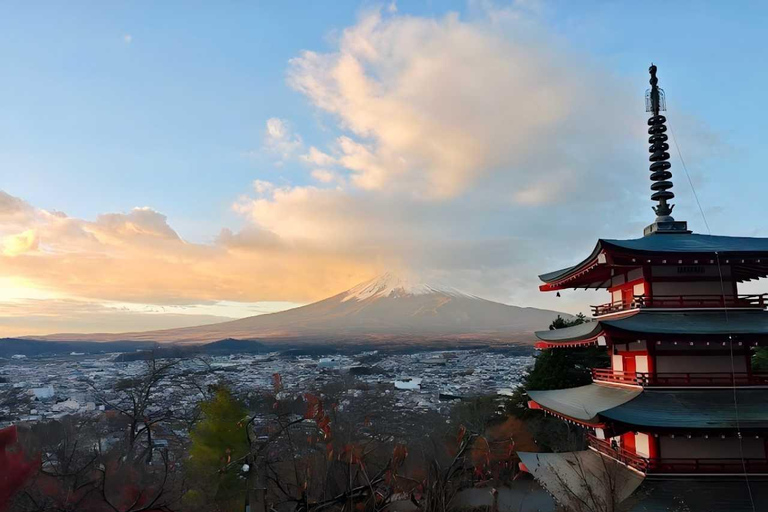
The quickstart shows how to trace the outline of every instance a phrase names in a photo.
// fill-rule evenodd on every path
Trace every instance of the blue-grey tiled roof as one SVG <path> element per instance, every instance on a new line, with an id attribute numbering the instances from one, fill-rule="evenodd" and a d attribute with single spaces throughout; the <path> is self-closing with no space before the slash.
<path id="1" fill-rule="evenodd" d="M 654 234 L 640 238 L 624 240 L 610 239 L 599 239 L 594 250 L 584 261 L 572 266 L 540 275 L 540 279 L 545 282 L 551 282 L 566 276 L 576 269 L 593 260 L 600 251 L 605 248 L 612 248 L 625 251 L 646 254 L 654 253 L 661 254 L 665 253 L 670 254 L 682 253 L 695 254 L 711 254 L 718 253 L 724 257 L 733 256 L 755 256 L 764 255 L 768 258 L 768 238 L 740 237 L 694 234 Z"/>
<path id="2" fill-rule="evenodd" d="M 611 331 L 621 331 L 642 334 L 705 335 L 750 334 L 768 334 L 768 311 L 756 309 L 751 311 L 737 310 L 729 310 L 674 311 L 642 310 L 632 315 L 621 318 L 599 320 L 561 329 L 536 331 L 536 336 L 541 340 L 552 343 L 568 343 L 592 338 L 607 328 Z"/>
<path id="3" fill-rule="evenodd" d="M 540 405 L 546 408 L 572 418 L 590 423 L 596 423 L 598 414 L 605 410 L 613 408 L 631 400 L 636 397 L 643 391 L 639 388 L 620 387 L 597 384 L 590 384 L 585 386 L 567 389 L 539 391 L 527 391 L 530 398 Z"/>
<path id="4" fill-rule="evenodd" d="M 595 321 L 593 322 L 587 322 L 577 325 L 564 328 L 538 331 L 534 334 L 541 340 L 550 342 L 567 341 L 576 341 L 590 338 L 598 334 L 602 329 L 600 322 Z"/>
<path id="5" fill-rule="evenodd" d="M 674 390 L 646 390 L 630 401 L 599 412 L 600 417 L 630 425 L 655 429 L 665 428 L 690 430 L 713 429 L 737 429 L 737 410 L 734 404 L 734 391 L 730 389 L 676 389 Z M 739 389 L 735 393 L 738 410 L 738 425 L 742 430 L 768 428 L 768 391 L 761 389 Z"/>
<path id="6" fill-rule="evenodd" d="M 711 512 L 751 512 L 765 510 L 768 505 L 768 480 L 764 477 L 750 476 L 749 481 L 742 476 L 730 477 L 719 476 L 711 478 L 699 477 L 695 479 L 683 478 L 660 480 L 646 479 L 629 499 L 623 504 L 629 512 L 659 512 L 682 511 Z M 757 508 L 752 507 L 753 500 Z"/>

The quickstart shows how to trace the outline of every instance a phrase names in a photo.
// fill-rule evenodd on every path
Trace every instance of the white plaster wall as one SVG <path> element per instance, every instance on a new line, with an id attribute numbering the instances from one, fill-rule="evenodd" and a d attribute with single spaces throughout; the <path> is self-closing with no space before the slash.
<path id="1" fill-rule="evenodd" d="M 661 459 L 678 458 L 740 458 L 739 440 L 735 437 L 728 437 L 724 439 L 715 436 L 707 439 L 700 437 L 687 438 L 679 436 L 672 438 L 668 436 L 659 436 L 660 455 Z M 744 436 L 743 441 L 744 458 L 766 458 L 764 439 Z"/>
<path id="2" fill-rule="evenodd" d="M 636 366 L 636 371 L 642 373 L 647 373 L 649 368 L 648 361 L 648 356 L 643 355 L 635 356 Z"/>
<path id="3" fill-rule="evenodd" d="M 623 371 L 623 359 L 621 355 L 613 355 L 612 358 L 612 369 L 615 371 Z"/>
<path id="4" fill-rule="evenodd" d="M 636 453 L 640 456 L 646 458 L 650 457 L 650 435 L 642 433 L 637 433 L 635 436 Z"/>

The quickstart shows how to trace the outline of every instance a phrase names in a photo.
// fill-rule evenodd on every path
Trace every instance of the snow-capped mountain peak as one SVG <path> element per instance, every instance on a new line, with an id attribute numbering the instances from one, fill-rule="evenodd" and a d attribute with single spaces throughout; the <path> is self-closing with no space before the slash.
<path id="1" fill-rule="evenodd" d="M 348 290 L 341 302 L 346 302 L 351 300 L 362 301 L 370 298 L 379 297 L 397 297 L 412 296 L 432 294 L 441 294 L 455 296 L 465 296 L 467 295 L 450 288 L 436 287 L 417 281 L 406 279 L 391 272 L 387 272 L 369 281 L 360 284 Z"/>

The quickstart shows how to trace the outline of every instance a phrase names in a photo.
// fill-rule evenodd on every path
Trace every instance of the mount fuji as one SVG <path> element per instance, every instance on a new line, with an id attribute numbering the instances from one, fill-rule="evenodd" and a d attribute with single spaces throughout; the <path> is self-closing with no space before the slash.
<path id="1" fill-rule="evenodd" d="M 150 341 L 166 343 L 202 344 L 229 338 L 256 340 L 273 345 L 340 344 L 369 345 L 415 345 L 453 342 L 462 344 L 525 343 L 533 340 L 533 331 L 544 329 L 559 315 L 566 317 L 570 315 L 549 310 L 512 306 L 465 294 L 455 289 L 438 287 L 403 279 L 392 273 L 387 273 L 329 298 L 298 308 L 209 325 L 154 331 L 113 334 L 59 334 L 35 338 L 60 341 Z"/>

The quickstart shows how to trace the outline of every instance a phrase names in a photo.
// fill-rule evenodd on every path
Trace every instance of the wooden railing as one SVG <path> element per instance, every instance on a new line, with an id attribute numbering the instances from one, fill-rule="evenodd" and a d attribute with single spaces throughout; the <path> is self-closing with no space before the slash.
<path id="1" fill-rule="evenodd" d="M 607 441 L 599 439 L 592 435 L 587 435 L 587 439 L 589 446 L 602 453 L 607 455 L 612 458 L 619 461 L 644 473 L 649 472 L 648 459 L 641 457 L 634 453 L 629 452 L 620 447 L 612 447 Z"/>
<path id="2" fill-rule="evenodd" d="M 652 296 L 640 295 L 633 296 L 632 301 L 619 301 L 598 305 L 591 305 L 593 317 L 638 308 L 752 308 L 765 309 L 768 304 L 768 294 L 743 294 L 739 295 L 659 295 Z"/>
<path id="3" fill-rule="evenodd" d="M 728 372 L 718 373 L 691 372 L 687 373 L 658 373 L 614 371 L 610 369 L 594 368 L 592 372 L 592 378 L 596 381 L 637 385 L 645 387 L 657 387 L 661 386 L 668 387 L 708 387 L 731 386 L 768 386 L 768 373 L 732 373 Z"/>
<path id="4" fill-rule="evenodd" d="M 590 446 L 596 450 L 616 460 L 645 473 L 739 473 L 768 473 L 768 458 L 749 458 L 745 459 L 737 458 L 645 458 L 619 447 L 613 447 L 607 441 L 598 439 L 594 436 L 588 434 L 587 439 Z"/>
<path id="5" fill-rule="evenodd" d="M 593 368 L 591 371 L 593 380 L 606 382 L 617 383 L 640 385 L 642 373 L 632 372 L 615 371 L 611 369 Z"/>

